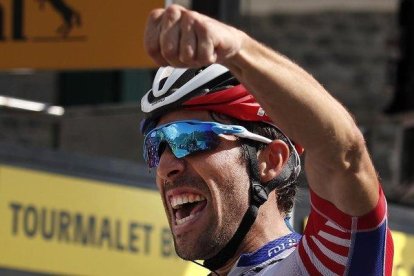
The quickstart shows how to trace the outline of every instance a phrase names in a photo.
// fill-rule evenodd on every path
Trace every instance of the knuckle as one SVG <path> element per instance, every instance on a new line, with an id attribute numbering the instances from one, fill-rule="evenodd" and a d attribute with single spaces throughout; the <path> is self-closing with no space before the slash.
<path id="1" fill-rule="evenodd" d="M 209 32 L 208 27 L 204 24 L 197 24 L 197 33 L 202 36 L 204 37 L 208 35 Z"/>
<path id="2" fill-rule="evenodd" d="M 187 64 L 191 64 L 193 61 L 193 55 L 192 55 L 189 53 L 181 53 L 179 57 L 179 60 L 183 63 Z"/>
<path id="3" fill-rule="evenodd" d="M 195 41 L 192 36 L 188 36 L 184 38 L 182 38 L 180 45 L 180 51 L 179 56 L 181 61 L 190 62 L 194 59 L 195 49 Z"/>
<path id="4" fill-rule="evenodd" d="M 188 45 L 184 45 L 183 50 L 183 54 L 184 54 L 192 58 L 194 57 L 195 49 L 194 51 L 194 46 L 191 44 L 186 44 Z"/>
<path id="5" fill-rule="evenodd" d="M 185 18 L 183 18 L 180 23 L 180 28 L 181 26 L 182 31 L 186 32 L 190 32 L 192 28 L 192 22 L 189 20 Z"/>
<path id="6" fill-rule="evenodd" d="M 176 4 L 172 4 L 170 5 L 165 9 L 168 11 L 180 9 L 180 6 Z"/>
<path id="7" fill-rule="evenodd" d="M 209 56 L 208 59 L 207 63 L 216 63 L 217 61 L 217 56 L 213 54 Z"/>
<path id="8" fill-rule="evenodd" d="M 168 21 L 176 21 L 180 18 L 181 12 L 177 5 L 170 5 L 165 11 L 165 15 Z"/>
<path id="9" fill-rule="evenodd" d="M 184 36 L 181 37 L 181 39 L 180 44 L 181 42 L 181 48 L 187 50 L 193 50 L 191 49 L 195 48 L 196 42 L 194 35 L 190 33 L 189 33 Z"/>
<path id="10" fill-rule="evenodd" d="M 165 58 L 169 59 L 172 59 L 176 57 L 177 55 L 177 49 L 172 43 L 168 43 L 165 48 L 164 46 L 162 50 L 162 54 Z"/>
<path id="11" fill-rule="evenodd" d="M 192 10 L 187 10 L 185 13 L 187 16 L 193 20 L 196 18 L 198 18 L 200 15 L 201 14 L 197 12 Z"/>
<path id="12" fill-rule="evenodd" d="M 163 14 L 166 11 L 163 9 L 155 9 L 151 11 L 148 18 L 149 18 L 149 21 L 155 22 L 159 20 L 159 19 Z"/>
<path id="13" fill-rule="evenodd" d="M 184 25 L 191 25 L 193 24 L 195 20 L 194 17 L 191 12 L 187 11 L 182 13 L 182 22 L 180 22 Z"/>

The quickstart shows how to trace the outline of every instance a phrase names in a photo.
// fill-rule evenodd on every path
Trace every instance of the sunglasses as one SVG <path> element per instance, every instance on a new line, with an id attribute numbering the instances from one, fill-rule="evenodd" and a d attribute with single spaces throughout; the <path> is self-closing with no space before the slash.
<path id="1" fill-rule="evenodd" d="M 161 155 L 167 144 L 176 158 L 182 158 L 194 153 L 215 149 L 220 144 L 220 135 L 233 135 L 238 137 L 250 139 L 268 144 L 272 142 L 271 139 L 255 134 L 243 127 L 238 125 L 227 125 L 214 122 L 209 122 L 194 120 L 185 120 L 181 121 L 177 121 L 162 125 L 150 131 L 144 138 L 143 151 L 144 159 L 150 168 L 158 167 Z"/>

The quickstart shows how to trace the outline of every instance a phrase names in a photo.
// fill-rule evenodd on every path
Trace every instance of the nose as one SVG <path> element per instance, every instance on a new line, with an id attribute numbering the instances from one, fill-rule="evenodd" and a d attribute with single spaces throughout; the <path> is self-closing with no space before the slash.
<path id="1" fill-rule="evenodd" d="M 158 178 L 168 181 L 172 181 L 176 178 L 180 176 L 183 172 L 185 168 L 185 163 L 184 159 L 179 159 L 175 157 L 171 150 L 169 146 L 167 146 L 163 152 L 161 154 L 160 160 L 157 169 L 157 174 Z"/>

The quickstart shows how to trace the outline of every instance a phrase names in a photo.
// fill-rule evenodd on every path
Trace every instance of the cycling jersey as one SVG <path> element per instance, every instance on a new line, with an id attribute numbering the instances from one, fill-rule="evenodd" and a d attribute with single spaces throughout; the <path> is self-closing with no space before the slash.
<path id="1" fill-rule="evenodd" d="M 380 197 L 377 206 L 369 213 L 360 217 L 352 217 L 342 212 L 331 203 L 321 198 L 311 191 L 311 212 L 303 236 L 293 233 L 272 241 L 253 253 L 242 255 L 235 266 L 230 272 L 228 276 L 269 275 L 374 275 L 391 275 L 392 271 L 393 249 L 393 244 L 387 220 L 387 204 L 382 189 L 379 190 Z"/>

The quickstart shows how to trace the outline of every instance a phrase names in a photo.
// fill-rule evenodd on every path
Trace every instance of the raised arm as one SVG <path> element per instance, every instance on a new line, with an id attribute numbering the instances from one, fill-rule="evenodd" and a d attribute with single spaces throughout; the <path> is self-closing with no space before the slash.
<path id="1" fill-rule="evenodd" d="M 364 214 L 373 209 L 378 200 L 378 179 L 365 145 L 364 139 L 352 117 L 341 104 L 334 99 L 313 77 L 284 56 L 264 46 L 241 31 L 195 12 L 173 5 L 168 8 L 153 11 L 148 21 L 145 38 L 145 46 L 150 56 L 160 65 L 169 65 L 179 67 L 197 67 L 217 62 L 227 66 L 233 73 L 254 95 L 269 115 L 286 134 L 306 148 L 305 169 L 309 185 L 315 193 L 334 204 L 337 208 L 350 215 L 356 216 Z"/>

